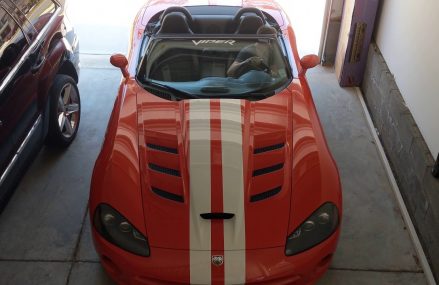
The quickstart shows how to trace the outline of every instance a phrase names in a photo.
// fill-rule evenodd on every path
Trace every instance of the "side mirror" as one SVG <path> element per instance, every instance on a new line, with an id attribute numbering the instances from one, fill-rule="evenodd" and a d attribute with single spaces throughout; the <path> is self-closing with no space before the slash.
<path id="1" fill-rule="evenodd" d="M 302 69 L 302 73 L 305 74 L 307 70 L 315 67 L 320 64 L 320 58 L 316 55 L 308 55 L 301 58 L 300 62 Z"/>
<path id="2" fill-rule="evenodd" d="M 130 76 L 130 75 L 127 68 L 128 64 L 128 60 L 127 59 L 124 55 L 120 54 L 113 54 L 110 59 L 110 63 L 114 66 L 120 69 L 124 77 L 124 78 L 128 79 Z"/>

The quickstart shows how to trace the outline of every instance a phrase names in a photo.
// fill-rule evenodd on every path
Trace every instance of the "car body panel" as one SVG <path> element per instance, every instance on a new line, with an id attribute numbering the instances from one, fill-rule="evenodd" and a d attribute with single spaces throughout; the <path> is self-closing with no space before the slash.
<path id="1" fill-rule="evenodd" d="M 104 266 L 111 277 L 121 283 L 138 284 L 237 284 L 250 283 L 279 284 L 312 284 L 327 270 L 339 236 L 340 228 L 328 239 L 309 250 L 291 257 L 285 256 L 285 244 L 287 236 L 296 230 L 314 211 L 327 202 L 334 202 L 342 216 L 341 187 L 337 168 L 328 148 L 307 81 L 297 50 L 294 33 L 283 11 L 271 1 L 245 1 L 244 6 L 257 7 L 274 16 L 279 22 L 295 77 L 287 88 L 266 99 L 258 101 L 213 99 L 170 101 L 158 97 L 143 89 L 134 79 L 145 27 L 148 21 L 160 11 L 174 5 L 213 5 L 213 1 L 151 1 L 137 13 L 131 37 L 128 68 L 131 76 L 122 80 L 101 153 L 97 160 L 92 179 L 90 202 L 91 221 L 96 209 L 102 203 L 109 204 L 122 214 L 140 232 L 147 238 L 151 249 L 151 257 L 140 257 L 126 252 L 107 242 L 93 229 L 94 242 Z M 229 212 L 235 215 L 232 220 L 205 221 L 199 215 L 207 212 Z M 283 187 L 276 195 L 263 201 L 251 202 L 252 197 L 279 186 Z M 154 192 L 154 188 L 168 192 L 175 200 L 164 198 Z M 263 170 L 281 164 L 282 168 L 269 171 L 262 175 L 254 175 L 255 171 Z M 215 256 L 223 258 L 223 266 L 214 266 L 210 260 Z M 226 5 L 240 5 L 238 1 L 226 1 Z M 272 150 L 259 151 L 279 144 L 283 145 Z"/>
<path id="2" fill-rule="evenodd" d="M 189 284 L 191 280 L 190 274 L 189 251 L 154 248 L 154 258 L 149 259 L 130 254 L 110 244 L 93 229 L 92 234 L 97 251 L 101 253 L 101 264 L 109 275 L 119 284 L 142 285 Z M 245 252 L 247 261 L 245 272 L 245 284 L 292 285 L 312 285 L 325 273 L 330 263 L 340 232 L 338 231 L 326 241 L 310 250 L 295 256 L 289 257 L 285 256 L 283 247 Z M 217 279 L 191 284 L 242 284 L 230 279 L 228 283 L 221 279 Z"/>
<path id="3" fill-rule="evenodd" d="M 221 175 L 225 183 L 232 181 L 243 184 L 240 189 L 231 189 L 233 185 L 220 187 L 238 193 L 244 191 L 243 204 L 239 205 L 232 200 L 223 202 L 224 206 L 229 203 L 229 212 L 236 213 L 241 207 L 246 207 L 246 231 L 254 234 L 257 238 L 247 237 L 245 248 L 252 249 L 272 247 L 284 245 L 287 233 L 290 202 L 291 174 L 289 170 L 291 166 L 291 153 L 289 147 L 282 147 L 275 156 L 271 153 L 253 154 L 254 149 L 281 144 L 291 146 L 293 141 L 286 139 L 292 137 L 292 98 L 287 90 L 266 100 L 255 102 L 240 100 L 236 102 L 224 100 L 212 100 L 206 104 L 219 104 L 222 110 L 211 105 L 210 117 L 217 117 L 222 126 L 211 126 L 212 135 L 192 139 L 191 135 L 202 135 L 203 127 L 208 128 L 210 123 L 209 114 L 204 118 L 190 118 L 195 113 L 190 109 L 198 107 L 194 104 L 195 100 L 175 102 L 165 100 L 141 90 L 142 94 L 138 95 L 139 125 L 142 126 L 139 143 L 141 172 L 145 175 L 143 187 L 143 203 L 147 225 L 150 230 L 149 239 L 151 246 L 164 248 L 189 249 L 188 238 L 183 238 L 176 241 L 172 231 L 178 231 L 182 237 L 184 232 L 188 235 L 190 208 L 202 206 L 193 203 L 205 203 L 205 200 L 193 198 L 191 191 L 194 183 L 203 183 L 207 168 L 222 168 L 212 170 L 212 180 Z M 191 150 L 201 152 L 203 147 L 208 148 L 211 141 L 214 149 L 216 144 L 221 144 L 227 154 L 232 152 L 242 156 L 238 159 L 214 156 L 210 159 L 194 158 Z M 271 200 L 259 203 L 250 203 L 250 197 L 271 190 L 283 185 L 283 190 Z M 151 187 L 159 188 L 183 197 L 186 203 L 179 204 L 162 198 L 151 192 Z M 169 176 L 150 169 L 149 164 L 159 165 L 166 168 L 180 170 L 181 177 Z M 279 164 L 283 164 L 282 169 L 263 175 L 252 177 L 252 172 Z M 177 149 L 179 154 L 166 153 L 148 148 L 148 144 Z M 265 213 L 277 210 L 279 217 L 275 220 Z M 221 195 L 222 189 L 212 188 L 212 195 Z M 233 135 L 240 135 L 242 143 L 233 142 Z M 201 243 L 192 250 L 207 250 Z M 238 109 L 239 113 L 233 113 L 233 104 L 239 104 Z M 223 250 L 242 250 L 231 245 Z M 240 160 L 246 167 L 237 167 Z M 200 128 L 199 133 L 193 133 L 194 128 Z M 239 170 L 244 179 L 234 173 Z M 197 225 L 199 231 L 203 232 L 202 225 Z M 210 207 L 206 207 L 205 212 L 210 212 Z M 198 161 L 189 162 L 192 157 Z M 236 153 L 237 146 L 240 153 Z M 231 227 L 238 227 L 232 223 Z M 190 171 L 187 166 L 193 167 Z"/>
<path id="4" fill-rule="evenodd" d="M 91 188 L 94 189 L 93 193 L 90 197 L 90 209 L 95 209 L 99 203 L 106 203 L 118 209 L 124 209 L 120 211 L 123 216 L 130 218 L 130 221 L 141 233 L 146 234 L 142 206 L 141 180 L 139 162 L 137 115 L 136 92 L 138 89 L 137 84 L 133 83 L 121 86 L 118 94 L 126 94 L 122 96 L 118 96 L 114 106 L 114 110 L 109 121 L 104 143 L 95 165 L 92 180 Z"/>

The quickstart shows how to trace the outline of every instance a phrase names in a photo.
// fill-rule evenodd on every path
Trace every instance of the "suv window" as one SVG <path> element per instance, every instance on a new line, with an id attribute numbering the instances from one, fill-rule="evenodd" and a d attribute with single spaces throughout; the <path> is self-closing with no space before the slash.
<path id="1" fill-rule="evenodd" d="M 57 8 L 55 4 L 52 0 L 34 0 L 32 1 L 26 1 L 29 3 L 25 7 L 20 10 L 25 14 L 27 18 L 36 29 L 39 33 L 42 29 L 47 23 L 55 12 Z M 20 0 L 12 0 L 15 2 L 20 2 Z"/>
<path id="2" fill-rule="evenodd" d="M 4 9 L 0 7 L 0 82 L 2 82 L 5 77 L 18 61 L 23 54 L 28 44 L 20 27 L 15 21 Z"/>
<path id="3" fill-rule="evenodd" d="M 9 0 L 5 2 L 8 7 L 8 9 L 22 26 L 24 31 L 26 35 L 29 39 L 34 39 L 38 33 L 38 32 L 42 30 L 56 10 L 57 6 L 52 0 Z M 24 13 L 26 17 L 22 17 Z"/>

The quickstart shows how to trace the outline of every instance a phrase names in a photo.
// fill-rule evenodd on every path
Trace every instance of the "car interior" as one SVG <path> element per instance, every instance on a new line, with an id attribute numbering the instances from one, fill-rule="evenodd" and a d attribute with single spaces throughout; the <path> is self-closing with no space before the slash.
<path id="1" fill-rule="evenodd" d="M 192 34 L 216 34 L 220 35 L 227 34 L 256 34 L 258 28 L 263 25 L 267 25 L 278 28 L 276 20 L 270 15 L 256 8 L 242 8 L 230 6 L 191 6 L 187 7 L 173 6 L 153 16 L 147 25 L 147 33 L 151 35 L 159 33 L 166 34 L 179 34 L 183 33 Z"/>
<path id="2" fill-rule="evenodd" d="M 165 52 L 155 61 L 150 70 L 149 77 L 154 80 L 172 82 L 183 82 L 198 81 L 207 77 L 227 77 L 227 71 L 229 67 L 233 62 L 238 54 L 239 50 L 224 52 L 219 51 L 215 49 L 205 48 L 196 50 L 183 48 L 174 48 Z"/>

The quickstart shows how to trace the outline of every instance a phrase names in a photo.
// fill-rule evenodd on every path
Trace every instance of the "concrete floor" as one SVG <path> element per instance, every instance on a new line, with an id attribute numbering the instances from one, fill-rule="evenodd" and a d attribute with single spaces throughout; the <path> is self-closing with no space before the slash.
<path id="1" fill-rule="evenodd" d="M 39 284 L 100 284 L 113 284 L 102 270 L 91 241 L 89 220 L 86 213 L 91 172 L 100 147 L 120 79 L 120 73 L 108 65 L 108 56 L 83 55 L 82 60 L 82 72 L 79 86 L 82 98 L 82 119 L 77 139 L 68 150 L 62 152 L 44 148 L 32 164 L 6 209 L 0 217 L 0 285 Z M 426 283 L 413 246 L 405 226 L 365 118 L 360 102 L 353 89 L 340 89 L 334 75 L 330 69 L 318 68 L 309 73 L 309 80 L 330 147 L 340 169 L 344 194 L 344 211 L 342 236 L 331 269 L 318 285 L 335 284 L 339 285 L 386 284 L 417 285 Z"/>
<path id="2" fill-rule="evenodd" d="M 331 269 L 318 285 L 334 284 L 341 285 L 354 284 L 358 285 L 369 284 L 408 284 L 427 284 L 411 240 L 403 220 L 402 216 L 370 130 L 360 101 L 353 88 L 340 89 L 332 69 L 319 67 L 313 70 L 308 74 L 308 78 L 321 121 L 323 125 L 329 146 L 336 161 L 340 172 L 342 182 L 344 206 L 342 235 Z"/>

